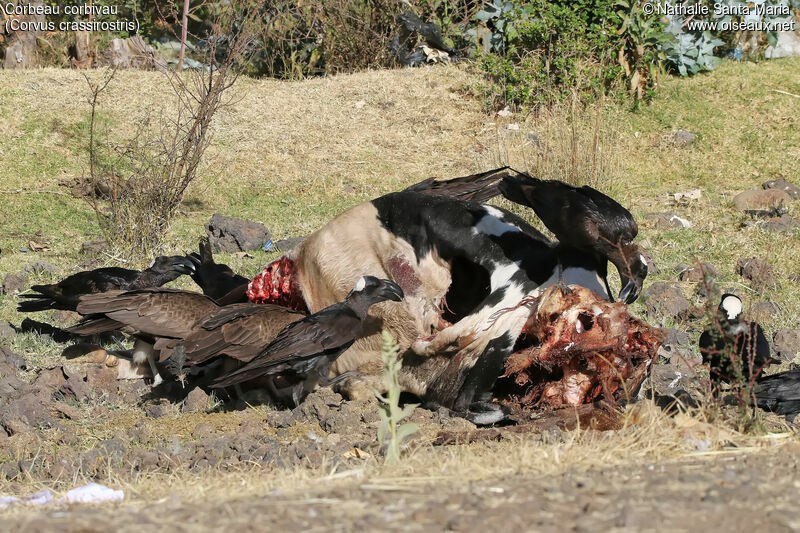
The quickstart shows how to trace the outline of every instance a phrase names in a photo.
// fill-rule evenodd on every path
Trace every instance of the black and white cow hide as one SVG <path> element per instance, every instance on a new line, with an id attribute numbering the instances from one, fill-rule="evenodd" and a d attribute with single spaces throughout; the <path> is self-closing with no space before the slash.
<path id="1" fill-rule="evenodd" d="M 429 404 L 444 406 L 483 423 L 497 419 L 496 409 L 484 404 L 531 311 L 518 305 L 523 298 L 557 282 L 558 251 L 552 242 L 521 218 L 498 207 L 413 192 L 405 191 L 388 194 L 347 210 L 313 234 L 288 256 L 294 261 L 303 298 L 312 313 L 342 299 L 362 274 L 395 280 L 407 295 L 401 303 L 387 302 L 373 307 L 367 336 L 358 341 L 336 361 L 332 370 L 335 376 L 356 369 L 376 379 L 361 380 L 362 387 L 350 380 L 344 392 L 352 397 L 368 396 L 380 381 L 380 331 L 387 328 L 398 341 L 404 353 L 403 387 Z M 607 289 L 589 255 L 576 254 L 572 264 L 564 265 L 564 283 L 586 286 L 607 298 Z"/>

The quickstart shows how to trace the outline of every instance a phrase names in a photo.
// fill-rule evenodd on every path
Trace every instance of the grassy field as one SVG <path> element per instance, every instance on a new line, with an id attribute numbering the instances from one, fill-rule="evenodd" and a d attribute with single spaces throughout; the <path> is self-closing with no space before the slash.
<path id="1" fill-rule="evenodd" d="M 470 89 L 480 81 L 465 67 L 438 67 L 371 72 L 298 82 L 242 79 L 233 90 L 233 102 L 214 119 L 214 142 L 165 243 L 165 251 L 193 250 L 206 222 L 214 212 L 261 221 L 271 229 L 275 239 L 308 234 L 347 207 L 431 176 L 449 178 L 506 164 L 547 177 L 563 177 L 596 185 L 630 208 L 640 225 L 640 241 L 659 267 L 645 282 L 677 279 L 676 265 L 708 260 L 720 270 L 720 285 L 744 292 L 747 305 L 770 299 L 781 309 L 761 322 L 770 336 L 776 329 L 800 327 L 800 283 L 788 279 L 800 271 L 800 231 L 781 233 L 739 228 L 746 217 L 730 201 L 735 194 L 781 176 L 800 185 L 800 97 L 800 58 L 756 63 L 725 62 L 714 72 L 687 79 L 668 79 L 654 101 L 635 112 L 610 100 L 582 110 L 568 104 L 547 113 L 501 117 L 487 114 Z M 62 186 L 86 173 L 87 87 L 81 71 L 46 70 L 0 74 L 0 198 L 0 278 L 40 259 L 59 266 L 62 277 L 79 269 L 81 242 L 98 237 L 98 227 L 88 206 Z M 470 472 L 474 479 L 518 473 L 553 474 L 581 465 L 674 460 L 697 452 L 680 424 L 656 414 L 617 438 L 577 434 L 565 445 L 525 439 L 487 448 L 482 445 L 418 451 L 405 465 L 386 471 L 371 463 L 366 476 L 408 480 L 424 470 L 427 480 Z M 242 494 L 254 494 L 280 487 L 310 488 L 320 479 L 341 479 L 325 467 L 294 472 L 191 475 L 118 479 L 141 501 L 154 501 L 175 491 L 192 500 L 222 498 L 233 484 L 242 483 Z M 101 103 L 102 116 L 113 137 L 131 133 L 133 122 L 144 113 L 160 113 L 167 108 L 169 91 L 157 73 L 119 72 Z M 28 378 L 37 370 L 58 364 L 62 347 L 35 334 L 16 335 L 8 344 L 29 361 Z M 734 272 L 737 258 L 759 256 L 775 266 L 778 282 L 772 287 L 753 289 Z M 723 450 L 730 442 L 755 452 L 796 437 L 744 436 L 723 428 L 713 428 L 712 450 Z M 219 258 L 244 275 L 254 275 L 274 254 L 253 251 L 254 259 L 221 254 Z M 88 413 L 79 429 L 83 448 L 114 433 L 107 422 L 93 424 Z M 646 214 L 672 210 L 693 223 L 689 229 L 660 229 Z M 24 317 L 15 311 L 16 296 L 0 294 L 0 319 L 18 324 Z M 667 194 L 700 187 L 703 197 L 687 205 L 673 206 Z M 209 415 L 213 427 L 235 427 L 242 414 Z M 677 146 L 672 140 L 677 129 L 687 129 L 698 136 L 692 147 Z M 665 324 L 687 330 L 694 344 L 702 323 Z M 49 251 L 20 253 L 30 240 L 49 245 Z M 115 406 L 121 422 L 135 415 L 124 406 Z M 193 418 L 177 435 L 188 439 L 197 420 Z M 28 283 L 52 281 L 47 275 L 30 274 Z M 800 218 L 800 201 L 787 206 L 790 215 Z M 685 295 L 695 299 L 696 284 L 685 282 Z M 117 265 L 112 256 L 102 255 L 101 264 Z M 193 283 L 183 278 L 176 285 L 189 288 Z M 637 301 L 632 310 L 640 315 L 643 305 Z M 255 409 L 246 416 L 262 416 Z"/>

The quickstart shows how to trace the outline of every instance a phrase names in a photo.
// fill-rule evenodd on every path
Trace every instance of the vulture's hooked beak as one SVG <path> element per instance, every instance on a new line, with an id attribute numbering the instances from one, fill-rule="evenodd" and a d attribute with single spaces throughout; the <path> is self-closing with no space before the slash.
<path id="1" fill-rule="evenodd" d="M 195 266 L 192 261 L 185 257 L 181 257 L 176 259 L 172 264 L 172 269 L 182 274 L 189 275 L 195 272 Z"/>
<path id="2" fill-rule="evenodd" d="M 400 301 L 404 298 L 404 293 L 401 287 L 396 283 L 392 281 L 388 280 L 382 280 L 382 286 L 379 292 L 380 296 L 393 301 Z"/>

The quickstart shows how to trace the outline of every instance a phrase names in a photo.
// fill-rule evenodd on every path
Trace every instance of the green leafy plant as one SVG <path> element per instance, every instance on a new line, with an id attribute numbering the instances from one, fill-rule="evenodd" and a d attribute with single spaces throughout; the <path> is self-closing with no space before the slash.
<path id="1" fill-rule="evenodd" d="M 414 423 L 400 424 L 403 420 L 409 417 L 418 404 L 408 404 L 401 408 L 399 403 L 401 391 L 398 379 L 398 374 L 402 364 L 398 358 L 399 347 L 390 333 L 384 329 L 382 333 L 381 355 L 383 366 L 383 379 L 386 395 L 376 394 L 380 403 L 380 424 L 378 428 L 378 441 L 381 448 L 385 450 L 385 460 L 387 464 L 393 464 L 399 462 L 402 442 L 418 431 L 418 425 Z"/>
<path id="2" fill-rule="evenodd" d="M 674 16 L 668 16 L 668 24 L 665 31 L 673 37 L 661 45 L 667 61 L 681 76 L 693 75 L 705 70 L 713 70 L 719 62 L 719 58 L 714 56 L 714 49 L 724 44 L 722 40 L 715 37 L 708 31 L 697 32 L 687 31 L 684 17 Z"/>
<path id="3" fill-rule="evenodd" d="M 627 80 L 628 90 L 636 103 L 643 99 L 648 99 L 653 95 L 663 71 L 662 63 L 666 58 L 665 52 L 660 49 L 661 45 L 672 40 L 671 36 L 663 30 L 663 24 L 657 16 L 645 14 L 641 6 L 641 0 L 618 0 L 615 5 L 618 16 L 622 19 L 622 24 L 617 33 L 622 39 L 617 60 L 624 69 Z"/>

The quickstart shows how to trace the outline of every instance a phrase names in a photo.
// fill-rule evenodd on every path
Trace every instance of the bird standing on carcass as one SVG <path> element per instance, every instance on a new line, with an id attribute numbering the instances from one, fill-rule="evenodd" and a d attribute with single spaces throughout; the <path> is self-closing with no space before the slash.
<path id="1" fill-rule="evenodd" d="M 576 187 L 556 180 L 543 180 L 520 174 L 504 178 L 498 188 L 508 200 L 530 207 L 559 241 L 558 249 L 562 254 L 577 251 L 590 254 L 596 258 L 597 271 L 610 297 L 607 276 L 607 265 L 609 261 L 616 266 L 623 284 L 618 299 L 630 304 L 637 299 L 647 272 L 647 263 L 638 246 L 632 242 L 638 234 L 638 227 L 630 212 L 611 198 L 589 186 Z M 558 283 L 563 285 L 563 278 Z"/>
<path id="2" fill-rule="evenodd" d="M 500 208 L 416 191 L 389 194 L 349 209 L 308 237 L 297 249 L 273 263 L 251 282 L 248 294 L 252 301 L 283 304 L 314 312 L 341 299 L 361 272 L 393 280 L 401 286 L 406 296 L 402 304 L 379 304 L 368 322 L 375 333 L 357 342 L 332 364 L 333 376 L 355 369 L 376 378 L 380 372 L 380 329 L 388 329 L 405 351 L 402 385 L 431 406 L 439 405 L 481 423 L 494 423 L 506 415 L 491 399 L 492 390 L 530 314 L 517 304 L 539 288 L 562 282 L 568 285 L 582 285 L 592 277 L 592 287 L 608 295 L 598 271 L 602 261 L 616 260 L 619 254 L 601 247 L 600 251 L 572 246 L 567 254 L 519 217 Z M 631 302 L 637 296 L 646 271 L 638 253 L 635 258 L 622 254 L 628 275 L 622 297 Z M 344 392 L 351 397 L 371 394 L 380 385 L 379 379 L 346 382 Z M 571 205 L 567 194 L 552 198 L 553 204 Z M 498 312 L 512 308 L 502 321 L 493 320 Z M 633 249 L 626 238 L 619 238 L 621 246 Z M 620 217 L 618 212 L 610 212 L 606 218 Z M 635 224 L 630 233 L 635 237 Z M 497 184 L 490 180 L 488 188 Z"/>

